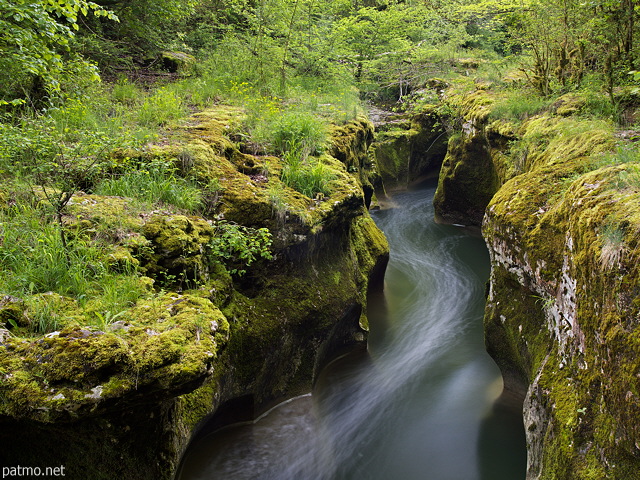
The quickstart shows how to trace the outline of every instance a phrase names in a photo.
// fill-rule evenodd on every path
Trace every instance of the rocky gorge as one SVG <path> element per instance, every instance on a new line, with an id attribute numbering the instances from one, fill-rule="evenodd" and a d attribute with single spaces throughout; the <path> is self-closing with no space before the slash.
<path id="1" fill-rule="evenodd" d="M 282 168 L 277 158 L 246 153 L 225 134 L 239 112 L 221 105 L 193 116 L 179 143 L 156 147 L 146 154 L 168 157 L 201 176 L 222 179 L 214 214 L 252 228 L 268 228 L 274 236 L 273 260 L 259 262 L 241 279 L 205 262 L 202 254 L 213 233 L 209 219 L 168 212 L 151 212 L 143 217 L 127 217 L 127 200 L 79 193 L 72 203 L 73 221 L 86 226 L 128 218 L 127 235 L 114 254 L 120 262 L 141 261 L 148 275 L 142 281 L 183 272 L 200 281 L 197 288 L 157 291 L 103 331 L 85 328 L 70 321 L 63 329 L 33 340 L 4 334 L 0 352 L 0 434 L 3 460 L 13 464 L 66 465 L 71 478 L 171 478 L 191 438 L 231 422 L 253 418 L 283 399 L 309 390 L 319 370 L 341 351 L 367 347 L 367 295 L 381 287 L 389 249 L 366 210 L 388 190 L 404 188 L 419 176 L 440 173 L 434 205 L 442 222 L 481 227 L 492 263 L 484 324 L 486 347 L 503 373 L 505 392 L 523 405 L 528 453 L 528 479 L 632 478 L 640 460 L 637 340 L 640 171 L 634 163 L 620 160 L 627 141 L 609 123 L 580 116 L 584 100 L 569 94 L 538 114 L 515 120 L 495 113 L 501 96 L 480 85 L 473 91 L 458 95 L 443 93 L 439 104 L 425 106 L 420 113 L 388 117 L 374 123 L 362 118 L 334 128 L 323 161 L 333 173 L 333 193 L 312 199 L 291 190 L 285 192 L 284 209 L 276 212 L 269 198 L 270 175 Z M 25 313 L 20 299 L 5 297 L 0 308 L 0 321 L 18 323 Z M 68 299 L 55 297 L 57 308 L 72 313 L 75 307 Z"/>
<path id="2" fill-rule="evenodd" d="M 52 293 L 44 296 L 62 317 L 60 329 L 34 338 L 20 336 L 21 326 L 28 321 L 27 307 L 22 299 L 4 295 L 0 309 L 4 327 L 0 350 L 0 434 L 3 465 L 64 465 L 70 478 L 172 478 L 189 440 L 206 424 L 212 427 L 255 416 L 291 395 L 307 392 L 321 367 L 341 351 L 366 346 L 367 324 L 366 294 L 381 287 L 388 251 L 386 240 L 366 212 L 373 194 L 367 151 L 373 137 L 372 125 L 364 118 L 335 128 L 323 162 L 332 173 L 332 194 L 311 199 L 291 189 L 279 189 L 281 208 L 276 212 L 268 196 L 269 183 L 278 181 L 279 159 L 245 153 L 224 134 L 241 112 L 222 105 L 193 116 L 176 141 L 148 150 L 148 158 L 166 157 L 201 177 L 219 179 L 221 187 L 214 197 L 216 219 L 255 229 L 269 229 L 273 235 L 271 259 L 256 262 L 244 277 L 206 260 L 216 226 L 207 218 L 159 210 L 132 216 L 126 198 L 77 193 L 70 202 L 67 226 L 88 231 L 102 223 L 120 229 L 112 254 L 115 265 L 133 262 L 146 272 L 139 280 L 151 289 L 156 281 L 171 279 L 174 288 L 160 288 L 99 328 L 83 326 L 75 315 L 82 308 L 72 299 Z"/>
<path id="3" fill-rule="evenodd" d="M 492 115 L 500 97 L 480 88 L 458 100 L 461 129 L 449 140 L 449 150 L 442 169 L 435 204 L 443 218 L 456 223 L 480 226 L 490 252 L 492 269 L 485 316 L 485 343 L 502 371 L 506 390 L 522 400 L 528 451 L 527 479 L 626 479 L 635 477 L 640 459 L 637 422 L 639 374 L 637 359 L 638 304 L 638 236 L 639 226 L 637 164 L 625 160 L 626 136 L 610 123 L 580 115 L 587 101 L 572 93 L 560 98 L 546 110 L 517 123 Z"/>

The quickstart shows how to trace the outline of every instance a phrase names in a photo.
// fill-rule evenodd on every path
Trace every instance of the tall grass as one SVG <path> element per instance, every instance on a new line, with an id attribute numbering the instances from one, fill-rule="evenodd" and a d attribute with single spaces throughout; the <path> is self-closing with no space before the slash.
<path id="1" fill-rule="evenodd" d="M 291 151 L 304 157 L 311 155 L 318 155 L 324 150 L 328 137 L 327 125 L 320 119 L 310 113 L 297 111 L 286 112 L 272 125 L 271 135 L 271 139 L 276 152 L 281 153 L 285 153 Z"/>
<path id="2" fill-rule="evenodd" d="M 182 99 L 171 89 L 165 87 L 161 87 L 145 99 L 137 112 L 137 120 L 143 127 L 155 127 L 167 125 L 170 121 L 175 121 L 186 116 L 186 109 L 184 108 Z"/>
<path id="3" fill-rule="evenodd" d="M 152 166 L 148 169 L 132 170 L 114 177 L 102 180 L 96 187 L 95 192 L 100 195 L 120 196 L 132 198 L 149 205 L 158 204 L 175 207 L 188 212 L 197 212 L 203 205 L 203 193 L 195 182 L 175 175 L 174 171 L 158 166 Z"/>
<path id="4" fill-rule="evenodd" d="M 295 143 L 290 143 L 283 157 L 284 166 L 281 175 L 281 180 L 284 184 L 308 197 L 313 198 L 318 194 L 329 195 L 330 191 L 329 184 L 334 176 L 329 168 L 316 158 L 304 155 L 304 151 L 300 145 Z"/>
<path id="5" fill-rule="evenodd" d="M 62 321 L 61 306 L 52 295 L 39 295 L 51 292 L 74 299 L 81 305 L 91 301 L 94 305 L 94 311 L 120 311 L 130 306 L 144 291 L 133 266 L 117 272 L 111 269 L 109 260 L 110 246 L 77 237 L 70 238 L 66 247 L 62 244 L 57 226 L 42 209 L 24 204 L 20 204 L 0 211 L 0 236 L 3 240 L 0 244 L 0 293 L 26 299 L 29 319 L 29 330 L 33 333 L 44 333 L 58 327 Z M 89 324 L 97 318 L 87 318 Z"/>
<path id="6" fill-rule="evenodd" d="M 520 90 L 508 90 L 505 96 L 495 103 L 491 111 L 490 116 L 496 119 L 504 119 L 514 121 L 520 121 L 546 110 L 554 100 L 549 98 L 539 96 L 531 92 L 524 92 Z"/>

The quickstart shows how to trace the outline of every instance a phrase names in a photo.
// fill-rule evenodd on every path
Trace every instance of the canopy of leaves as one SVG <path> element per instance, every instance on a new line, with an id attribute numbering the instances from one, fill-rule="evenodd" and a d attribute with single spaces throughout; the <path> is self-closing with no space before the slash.
<path id="1" fill-rule="evenodd" d="M 15 0 L 1 0 L 0 5 L 0 88 L 0 102 L 18 103 L 20 99 L 14 98 L 19 91 L 33 87 L 33 79 L 37 79 L 40 84 L 49 91 L 59 90 L 59 77 L 69 65 L 75 63 L 75 68 L 82 67 L 77 63 L 83 61 L 73 54 L 70 47 L 74 35 L 79 29 L 78 22 L 80 17 L 91 13 L 96 16 L 108 18 L 113 21 L 118 19 L 112 13 L 93 2 L 82 0 L 43 0 L 37 1 Z"/>

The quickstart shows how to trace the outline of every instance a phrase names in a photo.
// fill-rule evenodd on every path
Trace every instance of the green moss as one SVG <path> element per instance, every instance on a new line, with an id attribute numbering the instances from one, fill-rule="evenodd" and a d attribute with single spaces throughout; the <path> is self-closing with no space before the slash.
<path id="1" fill-rule="evenodd" d="M 447 133 L 439 114 L 432 109 L 424 109 L 421 113 L 408 118 L 403 121 L 394 121 L 387 125 L 376 134 L 372 153 L 375 158 L 383 184 L 389 190 L 406 187 L 410 182 L 434 171 L 439 167 L 446 153 Z"/>
<path id="2" fill-rule="evenodd" d="M 553 107 L 558 115 L 566 117 L 574 115 L 578 113 L 585 107 L 586 103 L 586 99 L 583 97 L 574 93 L 570 93 L 562 96 L 555 101 L 552 107 Z"/>
<path id="3" fill-rule="evenodd" d="M 5 295 L 0 298 L 0 326 L 8 328 L 12 328 L 14 326 L 27 326 L 28 324 L 27 318 L 25 315 L 26 306 L 23 300 L 9 295 Z"/>
<path id="4" fill-rule="evenodd" d="M 126 313 L 129 321 L 112 331 L 104 332 L 77 327 L 68 327 L 57 333 L 31 341 L 10 339 L 0 361 L 6 371 L 12 372 L 0 388 L 0 393 L 3 399 L 2 412 L 15 417 L 29 417 L 44 421 L 52 421 L 62 416 L 88 409 L 94 404 L 109 398 L 125 399 L 139 390 L 165 389 L 167 393 L 180 390 L 187 383 L 201 381 L 207 377 L 210 364 L 228 339 L 229 327 L 225 317 L 210 301 L 201 296 L 169 294 L 140 302 Z"/>
<path id="5" fill-rule="evenodd" d="M 143 234 L 150 242 L 151 252 L 145 255 L 143 265 L 147 274 L 160 275 L 170 275 L 182 278 L 197 279 L 206 276 L 208 268 L 208 262 L 206 256 L 206 247 L 214 236 L 214 228 L 205 220 L 198 217 L 189 217 L 182 215 L 156 215 L 149 218 L 143 228 Z"/>
<path id="6" fill-rule="evenodd" d="M 150 162 L 160 159 L 176 166 L 176 173 L 196 180 L 210 197 L 200 216 L 188 216 L 169 211 L 143 212 L 128 199 L 78 194 L 70 206 L 67 227 L 83 240 L 110 243 L 106 251 L 112 270 L 135 270 L 146 275 L 119 287 L 136 291 L 136 299 L 109 312 L 97 298 L 58 301 L 57 312 L 69 312 L 70 319 L 60 323 L 59 333 L 33 338 L 3 337 L 0 346 L 0 415 L 7 420 L 3 433 L 18 431 L 16 425 L 29 425 L 23 436 L 31 441 L 29 449 L 12 448 L 12 458 L 23 459 L 46 444 L 48 458 L 55 456 L 76 465 L 96 464 L 95 478 L 107 478 L 116 471 L 119 478 L 168 478 L 192 430 L 223 401 L 245 394 L 254 398 L 259 409 L 287 396 L 308 391 L 319 368 L 335 353 L 365 341 L 366 295 L 372 270 L 379 270 L 389 251 L 383 236 L 368 216 L 365 206 L 373 166 L 367 151 L 371 138 L 371 124 L 363 118 L 334 129 L 334 147 L 319 159 L 334 175 L 329 195 L 312 199 L 280 185 L 278 178 L 283 165 L 277 157 L 260 157 L 241 153 L 227 134 L 236 130 L 241 111 L 219 105 L 192 117 L 183 131 L 172 134 L 169 145 L 151 147 L 144 152 L 122 152 L 114 157 L 114 172 L 133 155 Z M 268 226 L 276 239 L 273 263 L 257 264 L 244 278 L 232 278 L 221 265 L 206 261 L 206 246 L 214 232 L 209 219 L 215 216 L 249 226 Z M 287 211 L 281 219 L 274 210 L 270 190 L 280 186 Z M 87 317 L 101 317 L 100 327 L 86 327 Z M 194 281 L 166 281 L 182 273 Z M 69 432 L 72 424 L 74 442 L 61 442 Z M 184 289 L 180 292 L 154 291 L 160 287 Z M 5 315 L 19 315 L 22 307 Z"/>
<path id="7" fill-rule="evenodd" d="M 125 237 L 131 232 L 139 231 L 143 223 L 140 217 L 140 210 L 128 199 L 117 197 L 90 195 L 81 192 L 74 195 L 68 207 L 69 216 L 65 219 L 70 228 L 75 230 L 84 235 L 92 237 L 100 236 L 117 241 Z"/>
<path id="8" fill-rule="evenodd" d="M 499 180 L 485 137 L 481 135 L 472 134 L 453 137 L 449 140 L 448 151 L 442 166 L 437 189 L 434 199 L 434 208 L 438 216 L 448 222 L 469 225 L 480 225 L 484 214 L 484 210 L 499 186 Z"/>

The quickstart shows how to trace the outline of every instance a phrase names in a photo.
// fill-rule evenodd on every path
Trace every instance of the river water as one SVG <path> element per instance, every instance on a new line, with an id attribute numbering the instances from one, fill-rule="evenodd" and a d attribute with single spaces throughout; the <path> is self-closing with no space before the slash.
<path id="1" fill-rule="evenodd" d="M 243 480 L 247 479 L 274 480 L 524 480 L 526 460 L 524 433 L 518 408 L 499 399 L 502 387 L 499 371 L 484 350 L 482 324 L 485 285 L 489 272 L 489 257 L 482 239 L 458 227 L 434 223 L 432 201 L 436 185 L 431 184 L 419 189 L 394 195 L 392 208 L 374 212 L 374 219 L 390 241 L 391 257 L 385 279 L 385 295 L 370 302 L 370 326 L 369 353 L 348 355 L 332 363 L 321 375 L 312 394 L 287 401 L 253 423 L 230 427 L 203 438 L 190 447 L 178 476 L 179 480 Z"/>

